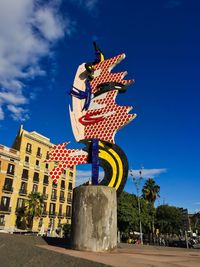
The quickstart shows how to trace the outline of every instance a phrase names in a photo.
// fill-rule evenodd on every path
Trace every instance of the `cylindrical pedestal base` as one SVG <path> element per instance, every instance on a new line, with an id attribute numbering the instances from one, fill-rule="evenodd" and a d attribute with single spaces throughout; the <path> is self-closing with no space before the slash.
<path id="1" fill-rule="evenodd" d="M 106 251 L 113 249 L 117 246 L 117 212 L 116 189 L 105 186 L 94 186 L 90 185 L 88 186 L 80 186 L 74 189 L 73 198 L 72 226 L 72 248 L 79 250 L 99 252 Z"/>

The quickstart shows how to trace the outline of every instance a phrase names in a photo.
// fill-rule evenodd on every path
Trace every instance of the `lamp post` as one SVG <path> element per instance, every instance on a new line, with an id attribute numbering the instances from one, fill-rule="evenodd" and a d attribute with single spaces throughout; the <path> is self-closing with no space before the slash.
<path id="1" fill-rule="evenodd" d="M 133 170 L 130 170 L 130 175 L 132 176 L 134 184 L 136 189 L 137 196 L 138 208 L 139 216 L 139 220 L 140 236 L 141 244 L 143 244 L 143 238 L 142 229 L 141 214 L 140 198 L 140 196 L 139 195 L 141 182 L 142 180 L 142 171 L 143 167 L 142 166 L 139 172 L 139 177 L 135 177 L 133 174 Z"/>

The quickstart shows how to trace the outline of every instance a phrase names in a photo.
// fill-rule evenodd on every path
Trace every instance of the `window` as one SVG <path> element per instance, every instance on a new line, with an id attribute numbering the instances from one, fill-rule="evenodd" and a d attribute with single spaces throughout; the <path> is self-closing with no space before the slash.
<path id="1" fill-rule="evenodd" d="M 38 163 L 40 163 L 39 160 L 36 160 L 36 165 L 38 168 L 40 164 Z"/>
<path id="2" fill-rule="evenodd" d="M 43 194 L 46 195 L 46 187 L 44 185 L 43 190 Z"/>
<path id="3" fill-rule="evenodd" d="M 45 165 L 46 170 L 47 168 L 48 170 L 49 165 L 47 162 Z"/>
<path id="4" fill-rule="evenodd" d="M 38 147 L 37 152 L 37 156 L 41 156 L 41 149 L 42 148 Z"/>
<path id="5" fill-rule="evenodd" d="M 46 158 L 48 161 L 50 157 L 49 156 L 49 152 L 47 152 L 46 154 Z"/>
<path id="6" fill-rule="evenodd" d="M 22 178 L 28 179 L 28 170 L 27 169 L 23 169 L 22 176 Z"/>
<path id="7" fill-rule="evenodd" d="M 71 165 L 70 170 L 72 170 L 73 172 L 74 167 L 72 166 Z"/>
<path id="8" fill-rule="evenodd" d="M 45 201 L 43 204 L 43 212 L 46 212 L 47 204 Z"/>
<path id="9" fill-rule="evenodd" d="M 72 200 L 72 194 L 70 193 L 68 193 L 67 200 L 69 202 L 73 201 Z"/>
<path id="10" fill-rule="evenodd" d="M 66 210 L 66 215 L 67 217 L 71 217 L 71 206 L 67 205 Z"/>
<path id="11" fill-rule="evenodd" d="M 26 191 L 27 187 L 27 183 L 26 182 L 22 182 L 21 185 L 21 191 L 24 192 Z"/>
<path id="12" fill-rule="evenodd" d="M 55 203 L 50 203 L 50 207 L 49 212 L 51 214 L 55 214 Z"/>
<path id="13" fill-rule="evenodd" d="M 10 198 L 8 197 L 2 197 L 1 202 L 1 206 L 0 210 L 7 211 L 9 210 Z"/>
<path id="14" fill-rule="evenodd" d="M 69 172 L 69 177 L 72 178 L 73 178 L 73 172 Z"/>
<path id="15" fill-rule="evenodd" d="M 6 178 L 5 181 L 4 186 L 4 190 L 6 190 L 11 191 L 12 189 L 13 180 L 9 178 Z"/>
<path id="16" fill-rule="evenodd" d="M 42 227 L 43 223 L 43 218 L 40 218 L 39 222 L 38 227 Z"/>
<path id="17" fill-rule="evenodd" d="M 59 207 L 59 214 L 62 214 L 62 204 L 60 204 Z"/>
<path id="18" fill-rule="evenodd" d="M 32 149 L 32 145 L 29 143 L 27 143 L 26 149 L 26 153 L 27 152 L 31 153 Z"/>
<path id="19" fill-rule="evenodd" d="M 5 221 L 4 220 L 5 216 L 4 215 L 0 215 L 0 225 L 4 225 Z"/>
<path id="20" fill-rule="evenodd" d="M 38 185 L 34 184 L 33 185 L 32 193 L 33 191 L 34 193 L 38 191 Z"/>
<path id="21" fill-rule="evenodd" d="M 43 183 L 48 185 L 48 175 L 44 175 Z"/>
<path id="22" fill-rule="evenodd" d="M 65 181 L 63 180 L 61 180 L 61 188 L 64 189 L 65 189 Z"/>
<path id="23" fill-rule="evenodd" d="M 28 163 L 29 163 L 29 157 L 27 156 L 25 156 L 25 162 Z"/>
<path id="24" fill-rule="evenodd" d="M 21 198 L 18 198 L 17 205 L 17 209 L 23 208 L 25 205 L 25 200 Z"/>
<path id="25" fill-rule="evenodd" d="M 66 170 L 63 170 L 63 174 L 66 174 Z"/>
<path id="26" fill-rule="evenodd" d="M 60 191 L 60 198 L 64 198 L 64 191 Z"/>
<path id="27" fill-rule="evenodd" d="M 57 184 L 53 182 L 52 181 L 52 186 L 56 188 L 57 188 Z"/>
<path id="28" fill-rule="evenodd" d="M 71 190 L 72 190 L 72 184 L 73 183 L 69 182 L 68 189 Z"/>
<path id="29" fill-rule="evenodd" d="M 38 172 L 34 172 L 33 181 L 35 182 L 39 182 L 39 173 Z"/>
<path id="30" fill-rule="evenodd" d="M 8 165 L 7 174 L 15 175 L 14 174 L 14 168 L 15 166 L 14 165 L 9 163 Z"/>
<path id="31" fill-rule="evenodd" d="M 52 189 L 52 193 L 51 197 L 52 199 L 56 199 L 57 192 L 56 189 Z"/>

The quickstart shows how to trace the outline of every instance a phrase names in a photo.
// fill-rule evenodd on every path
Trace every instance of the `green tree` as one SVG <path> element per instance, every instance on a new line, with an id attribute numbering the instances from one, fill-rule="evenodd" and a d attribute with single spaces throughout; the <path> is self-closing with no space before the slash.
<path id="1" fill-rule="evenodd" d="M 155 228 L 154 224 L 155 220 L 155 210 L 154 206 L 155 200 L 159 197 L 161 196 L 159 194 L 160 190 L 160 186 L 156 184 L 153 178 L 148 178 L 150 179 L 147 179 L 143 187 L 142 192 L 143 193 L 142 195 L 145 200 L 146 200 L 148 207 L 148 213 L 150 218 L 149 225 L 149 230 L 152 232 L 151 236 L 149 231 L 149 237 L 150 241 L 154 240 L 154 236 Z"/>
<path id="2" fill-rule="evenodd" d="M 26 220 L 25 207 L 23 207 L 18 209 L 17 210 L 17 215 L 16 222 L 17 228 L 25 230 L 26 228 Z"/>
<path id="3" fill-rule="evenodd" d="M 123 191 L 118 199 L 117 214 L 118 224 L 118 228 L 120 232 L 129 233 L 130 229 L 134 230 L 138 229 L 139 223 L 138 217 L 137 200 L 136 196 L 128 193 Z"/>
<path id="4" fill-rule="evenodd" d="M 160 198 L 159 194 L 160 190 L 160 186 L 159 186 L 155 183 L 154 179 L 150 178 L 148 179 L 147 179 L 144 185 L 142 190 L 143 196 L 143 197 L 147 202 L 153 204 L 153 206 L 155 201 L 159 196 Z"/>
<path id="5" fill-rule="evenodd" d="M 39 218 L 41 216 L 43 208 L 43 203 L 44 203 L 43 199 L 43 195 L 42 195 L 38 192 L 31 192 L 28 197 L 28 200 L 26 202 L 25 213 L 27 220 L 27 224 L 30 229 L 32 229 L 33 225 L 33 222 L 34 218 Z"/>
<path id="6" fill-rule="evenodd" d="M 167 205 L 161 205 L 157 207 L 156 212 L 156 226 L 160 231 L 160 233 L 165 234 L 179 234 L 181 229 L 183 229 L 183 217 L 182 213 L 180 209 L 176 207 Z"/>
<path id="7" fill-rule="evenodd" d="M 200 232 L 200 212 L 198 212 L 194 214 L 190 217 L 191 227 L 194 232 L 197 230 L 199 234 Z"/>
<path id="8" fill-rule="evenodd" d="M 139 218 L 138 201 L 137 196 L 133 194 L 130 194 L 126 192 L 122 192 L 119 198 L 118 199 L 118 203 L 117 216 L 118 220 L 117 222 L 119 231 L 127 234 L 128 235 L 130 230 L 137 231 L 139 232 Z M 150 218 L 148 209 L 148 205 L 146 201 L 142 198 L 140 198 L 141 214 L 140 212 L 141 223 L 142 221 L 143 232 L 147 232 L 149 227 Z"/>

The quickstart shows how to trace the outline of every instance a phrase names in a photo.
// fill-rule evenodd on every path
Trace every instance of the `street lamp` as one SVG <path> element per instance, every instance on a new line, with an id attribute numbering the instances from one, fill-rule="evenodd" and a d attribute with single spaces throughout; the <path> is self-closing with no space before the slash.
<path id="1" fill-rule="evenodd" d="M 141 244 L 143 244 L 143 237 L 142 230 L 141 215 L 140 197 L 139 195 L 141 182 L 142 180 L 142 173 L 143 167 L 141 167 L 141 169 L 139 171 L 139 177 L 135 177 L 133 173 L 133 170 L 130 170 L 130 175 L 132 176 L 134 184 L 136 189 L 137 196 L 138 208 L 139 216 L 139 220 L 140 236 Z"/>

